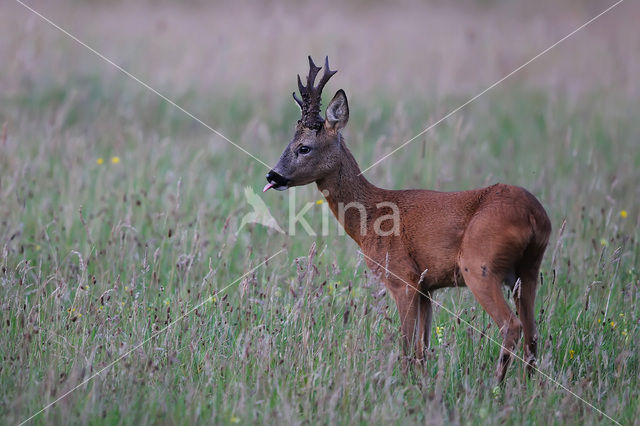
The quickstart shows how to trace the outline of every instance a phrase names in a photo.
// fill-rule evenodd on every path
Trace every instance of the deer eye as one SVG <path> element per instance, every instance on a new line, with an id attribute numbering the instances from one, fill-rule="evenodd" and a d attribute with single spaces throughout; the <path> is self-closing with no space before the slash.
<path id="1" fill-rule="evenodd" d="M 308 146 L 304 146 L 304 145 L 300 147 L 298 151 L 301 154 L 306 154 L 310 152 L 311 150 Z"/>

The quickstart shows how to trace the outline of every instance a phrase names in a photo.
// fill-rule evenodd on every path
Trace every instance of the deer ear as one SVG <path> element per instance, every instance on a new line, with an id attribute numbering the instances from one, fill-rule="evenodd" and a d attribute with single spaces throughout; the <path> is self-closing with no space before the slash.
<path id="1" fill-rule="evenodd" d="M 341 89 L 336 92 L 326 109 L 326 116 L 324 125 L 326 129 L 337 131 L 341 129 L 347 124 L 349 117 L 349 111 L 347 98 L 345 92 Z"/>

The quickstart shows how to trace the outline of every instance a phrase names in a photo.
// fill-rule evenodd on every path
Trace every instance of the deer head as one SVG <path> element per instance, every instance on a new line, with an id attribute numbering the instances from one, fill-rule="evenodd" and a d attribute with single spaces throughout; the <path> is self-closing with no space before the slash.
<path id="1" fill-rule="evenodd" d="M 294 92 L 292 96 L 301 109 L 301 117 L 297 123 L 294 137 L 284 150 L 277 164 L 266 176 L 268 183 L 264 188 L 263 192 L 271 188 L 278 190 L 285 190 L 290 187 L 304 185 L 315 182 L 332 173 L 338 165 L 341 154 L 340 143 L 340 131 L 347 123 L 349 116 L 348 102 L 345 92 L 341 89 L 337 91 L 326 110 L 324 119 L 320 116 L 322 90 L 328 81 L 337 71 L 331 71 L 328 62 L 328 58 L 325 59 L 324 72 L 317 86 L 314 85 L 318 73 L 322 68 L 315 65 L 311 57 L 309 57 L 309 71 L 306 87 L 298 74 L 298 86 L 302 100 Z"/>

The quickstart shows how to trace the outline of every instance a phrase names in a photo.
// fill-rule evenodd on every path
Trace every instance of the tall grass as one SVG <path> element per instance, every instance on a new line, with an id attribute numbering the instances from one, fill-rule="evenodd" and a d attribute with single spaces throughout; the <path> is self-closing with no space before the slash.
<path id="1" fill-rule="evenodd" d="M 456 315 L 436 310 L 431 350 L 425 368 L 404 364 L 399 350 L 397 312 L 379 282 L 367 272 L 352 242 L 338 235 L 335 222 L 328 237 L 284 236 L 256 225 L 236 233 L 242 215 L 251 210 L 242 196 L 245 184 L 260 189 L 265 171 L 229 146 L 207 135 L 174 110 L 160 106 L 149 93 L 122 100 L 119 90 L 102 90 L 100 80 L 88 79 L 93 96 L 73 99 L 53 88 L 29 96 L 3 99 L 3 116 L 20 111 L 20 120 L 12 121 L 2 145 L 1 263 L 2 321 L 1 415 L 6 423 L 20 422 L 211 296 L 215 297 L 33 420 L 38 423 L 53 422 L 163 423 L 226 422 L 342 423 L 607 422 L 605 418 L 541 375 L 524 381 L 522 364 L 512 366 L 504 390 L 494 390 L 492 375 L 499 348 L 466 322 L 496 339 L 499 333 L 466 289 L 443 290 L 435 298 Z M 461 114 L 370 172 L 370 179 L 383 186 L 462 189 L 500 180 L 530 187 L 543 201 L 552 217 L 554 232 L 543 266 L 537 309 L 540 328 L 540 369 L 623 424 L 632 423 L 638 412 L 638 209 L 636 203 L 639 159 L 634 139 L 639 131 L 629 112 L 595 114 L 590 108 L 569 106 L 542 93 L 511 88 Z M 381 114 L 372 115 L 358 104 L 346 137 L 363 166 L 392 146 L 391 139 L 410 137 L 433 106 L 414 100 L 404 108 L 380 101 Z M 237 100 L 239 118 L 228 117 L 232 137 L 247 140 L 264 132 L 269 142 L 267 158 L 276 156 L 288 135 L 296 113 L 282 105 L 282 120 L 263 121 L 252 103 Z M 288 215 L 287 193 L 263 198 L 280 221 Z M 287 250 L 221 294 L 219 290 L 283 247 Z M 299 204 L 320 198 L 313 187 L 296 190 Z M 321 204 L 306 216 L 315 229 L 321 230 Z M 116 112 L 127 109 L 144 112 L 127 119 Z"/>

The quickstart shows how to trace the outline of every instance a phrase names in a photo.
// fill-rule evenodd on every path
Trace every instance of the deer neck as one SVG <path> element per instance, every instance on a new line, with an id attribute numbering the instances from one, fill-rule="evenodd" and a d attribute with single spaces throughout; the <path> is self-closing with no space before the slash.
<path id="1" fill-rule="evenodd" d="M 369 221 L 373 220 L 372 214 L 380 189 L 372 184 L 360 173 L 360 169 L 355 159 L 340 137 L 340 147 L 342 152 L 340 156 L 340 162 L 333 172 L 316 182 L 319 190 L 323 193 L 334 215 L 344 228 L 347 234 L 360 245 L 364 236 L 362 232 L 363 224 L 365 230 L 369 228 Z M 361 218 L 364 210 L 365 218 Z"/>

